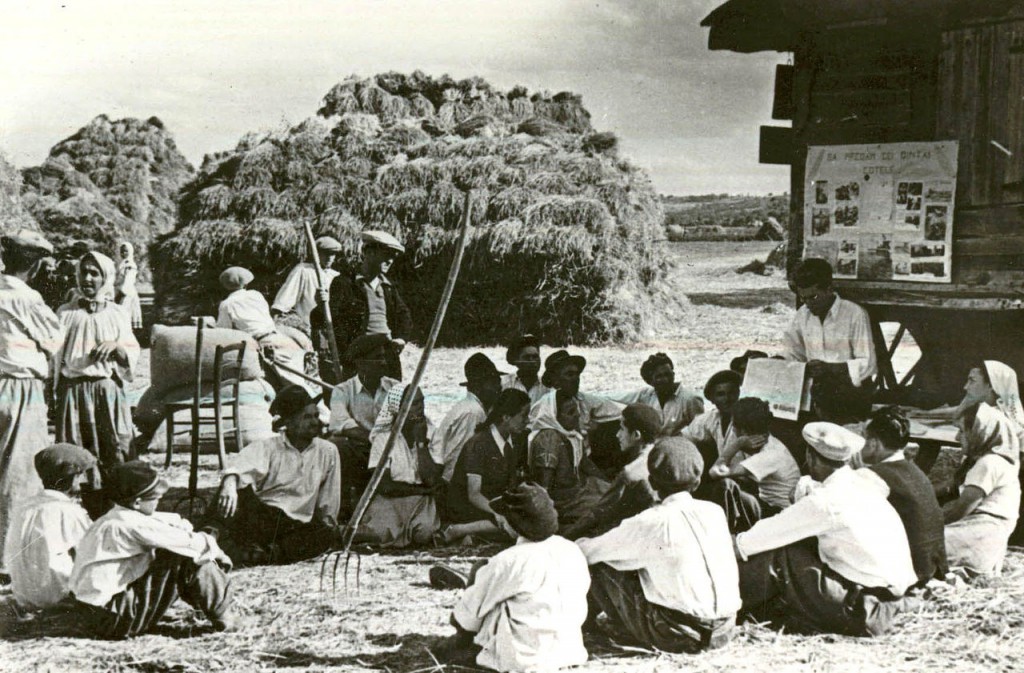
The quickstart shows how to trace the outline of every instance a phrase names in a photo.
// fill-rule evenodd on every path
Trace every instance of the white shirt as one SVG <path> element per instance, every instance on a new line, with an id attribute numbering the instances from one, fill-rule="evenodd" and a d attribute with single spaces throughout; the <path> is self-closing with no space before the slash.
<path id="1" fill-rule="evenodd" d="M 739 465 L 749 471 L 758 484 L 759 499 L 782 510 L 792 503 L 792 494 L 801 475 L 799 467 L 786 445 L 770 434 L 767 443 L 760 451 L 743 459 Z"/>
<path id="2" fill-rule="evenodd" d="M 702 619 L 720 619 L 734 616 L 741 606 L 738 569 L 725 515 L 719 505 L 695 499 L 688 493 L 677 493 L 645 511 L 622 522 L 618 527 L 598 537 L 576 541 L 590 564 L 605 563 L 620 571 L 638 570 L 644 593 L 649 602 Z"/>
<path id="3" fill-rule="evenodd" d="M 458 458 L 464 445 L 477 431 L 477 425 L 485 421 L 487 415 L 482 403 L 476 395 L 468 391 L 465 398 L 459 401 L 451 408 L 442 421 L 432 439 L 431 454 L 444 465 L 443 477 L 446 482 L 451 481 Z"/>
<path id="4" fill-rule="evenodd" d="M 158 549 L 164 549 L 193 560 L 198 564 L 214 560 L 223 554 L 213 537 L 205 533 L 192 531 L 192 525 L 176 514 L 158 511 L 151 516 L 116 504 L 111 510 L 94 522 L 76 548 L 76 557 L 68 586 L 78 601 L 97 606 L 105 606 L 109 601 L 148 571 Z"/>
<path id="5" fill-rule="evenodd" d="M 818 360 L 828 363 L 846 363 L 851 381 L 857 386 L 877 373 L 876 357 L 868 313 L 857 304 L 843 299 L 837 295 L 835 301 L 823 321 L 812 314 L 806 305 L 799 309 L 784 334 L 782 355 L 785 359 L 803 362 Z"/>
<path id="6" fill-rule="evenodd" d="M 261 337 L 276 331 L 276 327 L 270 313 L 269 305 L 264 297 L 260 292 L 243 288 L 230 293 L 220 304 L 216 326 L 245 332 L 254 337 Z"/>
<path id="7" fill-rule="evenodd" d="M 65 340 L 62 348 L 54 358 L 55 370 L 64 378 L 89 377 L 111 378 L 115 372 L 122 381 L 133 381 L 134 371 L 142 351 L 131 326 L 131 316 L 127 309 L 111 301 L 107 301 L 103 308 L 94 313 L 78 307 L 74 302 L 66 304 L 57 311 L 65 334 Z M 99 343 L 112 341 L 123 347 L 127 355 L 127 365 L 123 366 L 111 358 L 104 362 L 97 361 L 90 354 Z"/>
<path id="8" fill-rule="evenodd" d="M 1021 496 L 1021 491 L 1017 466 L 1012 465 L 1003 457 L 989 453 L 980 457 L 966 474 L 963 487 L 974 486 L 984 492 L 984 497 L 974 511 L 976 513 L 984 513 L 1000 519 L 1014 522 L 1018 519 Z"/>
<path id="9" fill-rule="evenodd" d="M 721 413 L 717 406 L 712 408 L 697 416 L 687 427 L 682 430 L 681 435 L 698 444 L 714 442 L 720 457 L 729 440 L 735 437 L 731 421 L 724 432 L 722 428 Z"/>
<path id="10" fill-rule="evenodd" d="M 0 275 L 0 376 L 16 378 L 36 378 L 43 379 L 49 377 L 49 358 L 60 349 L 63 341 L 63 331 L 59 319 L 45 303 L 40 294 L 16 277 L 7 275 Z"/>
<path id="11" fill-rule="evenodd" d="M 334 387 L 331 395 L 329 432 L 336 433 L 358 427 L 368 431 L 372 429 L 389 392 L 399 381 L 389 377 L 382 377 L 376 392 L 371 395 L 358 375 L 350 378 Z"/>
<path id="12" fill-rule="evenodd" d="M 535 403 L 551 390 L 541 382 L 539 378 L 535 384 L 528 390 L 525 385 L 519 378 L 517 372 L 512 372 L 501 376 L 501 386 L 503 390 L 508 389 L 512 389 L 519 390 L 528 394 L 531 404 Z"/>
<path id="13" fill-rule="evenodd" d="M 273 302 L 273 309 L 286 313 L 293 311 L 299 318 L 308 323 L 312 311 L 316 306 L 316 293 L 318 288 L 316 268 L 314 264 L 309 262 L 301 262 L 294 267 L 279 290 Z M 323 269 L 324 289 L 328 290 L 332 282 L 340 273 L 333 269 Z"/>
<path id="14" fill-rule="evenodd" d="M 305 523 L 311 522 L 314 516 L 329 524 L 336 523 L 340 506 L 341 474 L 337 447 L 325 440 L 316 437 L 302 452 L 291 445 L 283 431 L 277 435 L 253 442 L 236 455 L 224 473 L 228 475 L 237 475 L 239 489 L 251 486 L 261 502 L 279 509 L 292 519 Z"/>
<path id="15" fill-rule="evenodd" d="M 69 594 L 68 584 L 74 562 L 69 551 L 79 543 L 92 522 L 85 510 L 69 496 L 61 492 L 47 489 L 29 499 L 16 509 L 9 527 L 5 547 L 5 565 L 11 577 L 12 592 L 18 604 L 29 609 L 40 609 L 57 604 Z"/>
<path id="16" fill-rule="evenodd" d="M 661 436 L 674 436 L 680 434 L 697 417 L 704 411 L 704 404 L 701 397 L 685 389 L 682 384 L 678 384 L 676 389 L 663 407 L 653 386 L 645 386 L 636 390 L 621 394 L 610 395 L 610 398 L 623 404 L 643 404 L 650 407 L 659 413 L 662 419 Z"/>
<path id="17" fill-rule="evenodd" d="M 775 516 L 759 521 L 750 530 L 736 536 L 736 547 L 744 560 L 756 554 L 780 548 L 807 538 L 817 537 L 820 559 L 833 570 L 849 580 L 865 587 L 886 588 L 896 595 L 900 595 L 917 580 L 903 523 L 886 498 L 869 485 L 851 467 L 842 467 L 827 478 L 822 485 Z"/>
<path id="18" fill-rule="evenodd" d="M 423 485 L 418 453 L 415 447 L 408 444 L 403 433 L 399 432 L 396 436 L 394 444 L 388 458 L 388 467 L 390 476 L 393 481 L 414 485 Z M 368 466 L 371 470 L 376 468 L 379 463 L 388 440 L 390 433 L 380 433 L 373 436 L 371 446 Z M 431 452 L 431 459 L 440 465 L 439 458 Z"/>
<path id="19" fill-rule="evenodd" d="M 521 537 L 515 546 L 500 552 L 478 571 L 474 583 L 466 589 L 454 608 L 453 617 L 464 629 L 477 633 L 473 641 L 482 648 L 475 662 L 481 666 L 498 671 L 550 671 L 585 663 L 588 657 L 582 638 L 581 627 L 587 616 L 587 593 L 591 582 L 586 559 L 575 544 L 559 536 L 553 536 L 541 542 L 533 542 Z"/>

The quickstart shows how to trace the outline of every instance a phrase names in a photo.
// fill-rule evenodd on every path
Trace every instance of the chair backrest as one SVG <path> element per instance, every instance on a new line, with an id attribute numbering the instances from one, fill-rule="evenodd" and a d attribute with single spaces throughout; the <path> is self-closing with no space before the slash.
<path id="1" fill-rule="evenodd" d="M 243 364 L 247 345 L 246 341 L 241 341 L 234 344 L 226 345 L 218 345 L 215 350 L 214 369 L 214 389 L 219 390 L 224 384 L 229 384 L 237 388 L 241 381 L 240 377 L 243 369 Z M 236 352 L 237 356 L 233 358 L 229 357 Z"/>
<path id="2" fill-rule="evenodd" d="M 201 404 L 203 395 L 202 390 L 202 360 L 203 338 L 203 331 L 206 326 L 206 320 L 201 317 L 192 317 L 192 321 L 196 326 L 197 331 L 195 343 L 195 387 L 193 399 L 193 412 L 194 418 L 198 418 L 199 412 L 199 408 Z"/>

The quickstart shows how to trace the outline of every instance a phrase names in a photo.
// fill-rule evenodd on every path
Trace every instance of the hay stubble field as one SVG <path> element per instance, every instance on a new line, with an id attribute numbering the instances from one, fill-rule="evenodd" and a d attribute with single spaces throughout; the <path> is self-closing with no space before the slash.
<path id="1" fill-rule="evenodd" d="M 429 588 L 426 569 L 440 559 L 464 570 L 476 559 L 495 553 L 495 548 L 428 550 L 398 554 L 366 553 L 349 568 L 347 588 L 339 569 L 337 588 L 320 585 L 320 562 L 242 570 L 234 573 L 235 601 L 249 623 L 240 633 L 217 634 L 180 602 L 154 633 L 128 642 L 97 642 L 67 635 L 58 617 L 44 616 L 19 623 L 6 609 L 1 614 L 0 671 L 113 671 L 139 673 L 185 673 L 213 671 L 310 670 L 423 672 L 441 670 L 430 652 L 449 631 L 448 616 L 458 594 Z M 1019 639 L 1024 617 L 1024 554 L 1012 550 L 1002 578 L 970 587 L 942 588 L 915 613 L 902 616 L 894 634 L 870 641 L 834 636 L 799 636 L 775 632 L 756 624 L 743 624 L 735 641 L 725 649 L 696 656 L 672 656 L 617 649 L 605 638 L 587 637 L 591 660 L 581 671 L 924 671 L 1015 671 L 1024 668 Z M 732 269 L 767 255 L 773 243 L 672 243 L 674 268 L 667 281 L 671 301 L 643 342 L 632 346 L 579 348 L 590 361 L 583 378 L 586 389 L 604 391 L 640 386 L 638 366 L 650 351 L 667 351 L 676 362 L 677 378 L 697 390 L 710 373 L 727 365 L 730 358 L 748 348 L 772 350 L 775 339 L 792 314 L 792 302 L 781 273 L 773 276 L 737 275 Z M 437 349 L 427 372 L 428 414 L 436 423 L 460 394 L 461 364 L 473 349 Z M 187 457 L 179 454 L 167 476 L 180 491 L 187 479 Z M 205 456 L 200 486 L 211 489 L 216 482 L 215 461 Z M 410 347 L 403 357 L 407 373 L 412 371 L 420 351 Z M 499 346 L 481 349 L 503 366 L 504 351 Z M 135 381 L 133 391 L 139 395 L 147 382 Z"/>

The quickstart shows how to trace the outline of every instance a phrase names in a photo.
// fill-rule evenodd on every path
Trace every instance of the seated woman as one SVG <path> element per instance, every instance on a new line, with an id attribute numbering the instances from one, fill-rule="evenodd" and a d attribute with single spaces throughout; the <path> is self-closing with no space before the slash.
<path id="1" fill-rule="evenodd" d="M 428 543 L 441 526 L 434 494 L 437 486 L 441 483 L 441 466 L 439 461 L 430 454 L 428 436 L 429 425 L 425 415 L 423 394 L 419 389 L 411 390 L 404 384 L 398 384 L 391 389 L 370 434 L 371 449 L 368 467 L 376 468 L 381 459 L 406 392 L 415 395 L 409 414 L 403 427 L 398 433 L 391 453 L 387 460 L 387 469 L 360 528 L 358 539 L 364 542 L 376 542 L 392 548 L 400 548 Z"/>
<path id="2" fill-rule="evenodd" d="M 587 513 L 598 503 L 609 488 L 609 484 L 598 476 L 600 472 L 587 455 L 587 445 L 580 431 L 580 413 L 576 397 L 562 390 L 556 390 L 555 394 L 546 396 L 531 408 L 528 466 L 532 479 L 546 489 L 554 502 L 559 516 L 560 530 L 574 523 Z"/>
<path id="3" fill-rule="evenodd" d="M 723 370 L 717 372 L 710 377 L 704 388 L 704 397 L 715 406 L 698 416 L 680 433 L 698 447 L 705 465 L 705 473 L 702 478 L 702 482 L 707 482 L 707 471 L 714 465 L 725 448 L 728 440 L 733 436 L 732 417 L 733 407 L 738 400 L 742 376 L 735 371 Z"/>
<path id="4" fill-rule="evenodd" d="M 679 434 L 699 415 L 704 411 L 704 405 L 699 396 L 684 388 L 681 382 L 676 381 L 673 361 L 664 353 L 659 352 L 649 357 L 642 365 L 640 371 L 641 377 L 647 385 L 636 390 L 624 394 L 609 396 L 616 401 L 625 404 L 639 403 L 648 405 L 657 411 L 662 419 L 660 436 L 674 436 Z"/>
<path id="5" fill-rule="evenodd" d="M 961 442 L 966 456 L 964 464 L 957 473 L 954 485 L 959 496 L 944 506 L 946 552 L 950 567 L 962 567 L 971 575 L 995 575 L 1000 574 L 1009 539 L 1017 522 L 1021 497 L 1021 488 L 1018 479 L 1019 441 L 1008 419 L 995 408 L 981 402 L 965 410 L 962 420 Z"/>
<path id="6" fill-rule="evenodd" d="M 480 535 L 505 541 L 518 537 L 506 520 L 491 508 L 490 501 L 518 484 L 523 458 L 521 449 L 513 439 L 525 431 L 530 407 L 530 398 L 526 392 L 516 389 L 506 389 L 501 392 L 487 417 L 463 448 L 457 460 L 447 493 L 447 516 L 453 523 L 443 530 L 443 538 L 446 543 L 472 535 Z"/>

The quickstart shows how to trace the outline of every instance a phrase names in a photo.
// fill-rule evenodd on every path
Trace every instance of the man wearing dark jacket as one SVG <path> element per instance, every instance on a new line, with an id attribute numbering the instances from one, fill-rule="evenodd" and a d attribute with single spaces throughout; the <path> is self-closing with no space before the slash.
<path id="1" fill-rule="evenodd" d="M 385 232 L 369 230 L 362 233 L 362 260 L 359 268 L 353 275 L 343 274 L 334 279 L 329 289 L 329 300 L 335 337 L 339 353 L 344 353 L 352 339 L 367 334 L 386 334 L 391 340 L 385 375 L 401 381 L 401 365 L 399 356 L 412 329 L 411 313 L 386 274 L 397 256 L 405 252 L 404 246 L 393 236 Z M 343 372 L 346 379 L 356 373 L 354 369 Z M 332 369 L 321 365 L 321 373 Z M 318 313 L 316 319 L 322 322 L 322 316 Z"/>

